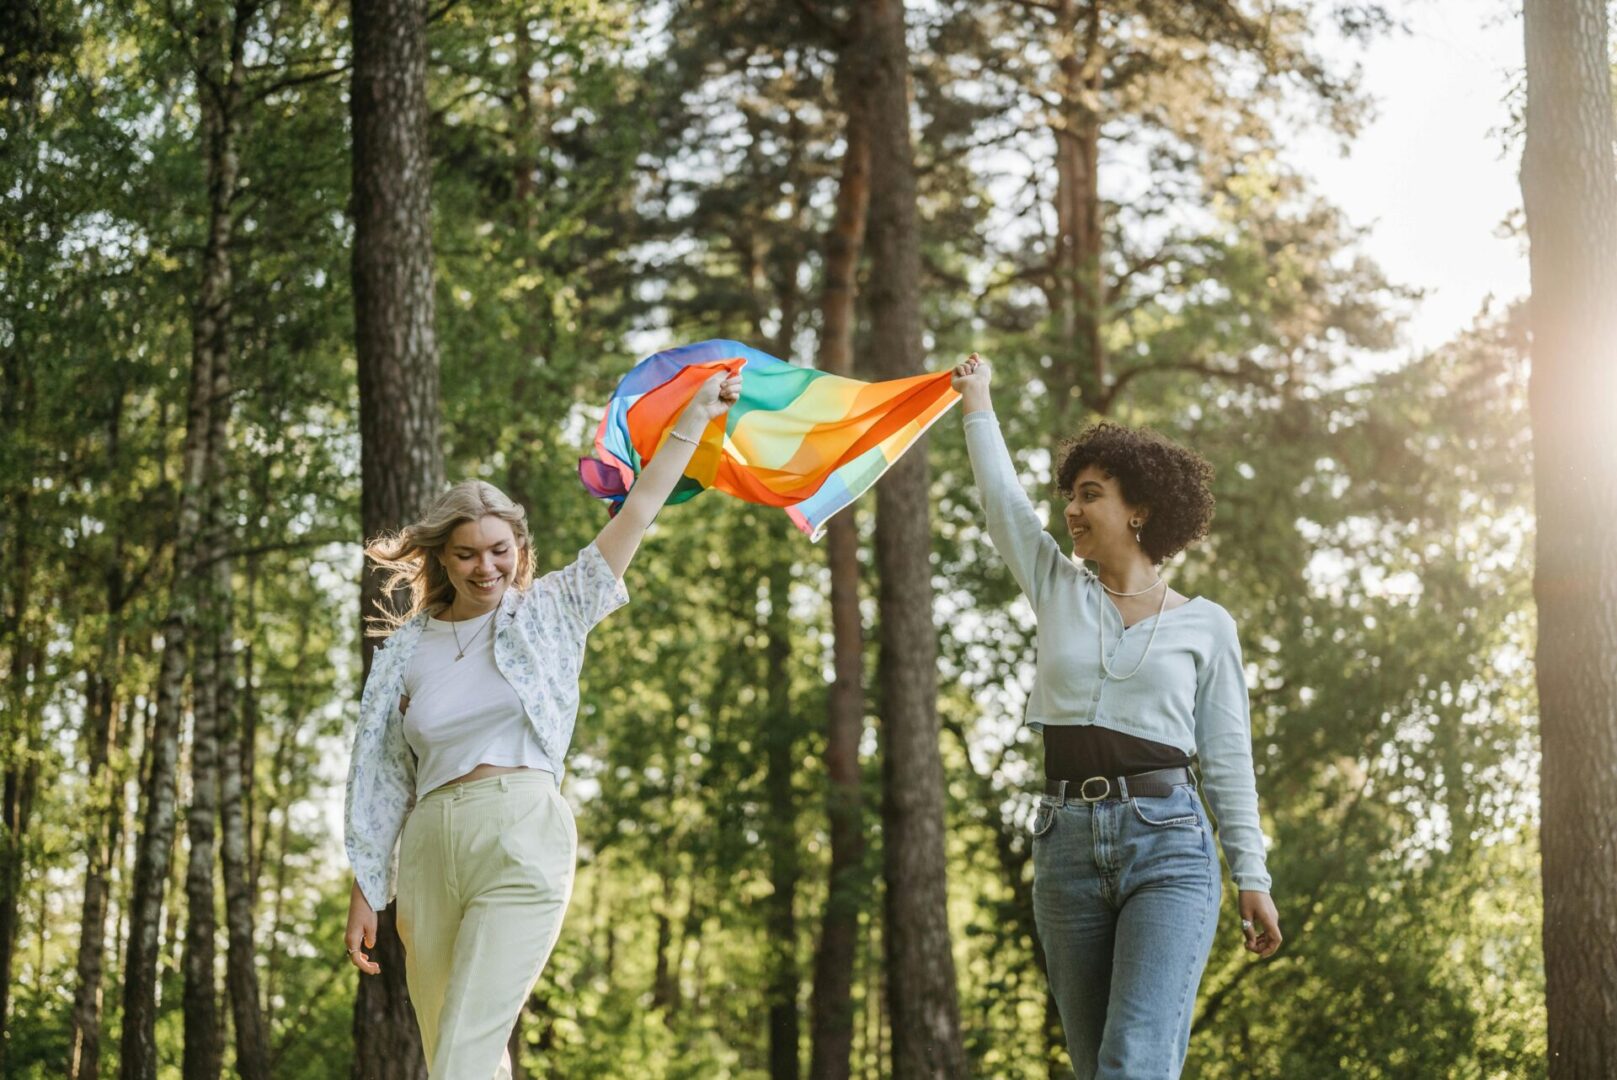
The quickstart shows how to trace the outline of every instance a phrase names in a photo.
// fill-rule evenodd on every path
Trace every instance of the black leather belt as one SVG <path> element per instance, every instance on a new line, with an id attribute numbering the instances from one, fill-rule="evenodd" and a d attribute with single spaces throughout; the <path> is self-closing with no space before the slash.
<path id="1" fill-rule="evenodd" d="M 1098 802 L 1107 799 L 1122 800 L 1136 796 L 1151 797 L 1164 797 L 1170 795 L 1176 786 L 1197 783 L 1194 774 L 1189 768 L 1177 767 L 1146 772 L 1124 777 L 1091 777 L 1081 781 L 1046 779 L 1044 794 L 1068 801 Z"/>

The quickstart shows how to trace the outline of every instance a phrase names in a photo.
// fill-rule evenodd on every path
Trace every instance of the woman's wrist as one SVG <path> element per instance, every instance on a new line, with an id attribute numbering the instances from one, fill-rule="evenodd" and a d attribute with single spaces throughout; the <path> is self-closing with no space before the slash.
<path id="1" fill-rule="evenodd" d="M 692 443 L 699 443 L 709 421 L 708 417 L 702 414 L 693 403 L 684 410 L 672 430 L 675 435 L 680 436 Z"/>
<path id="2" fill-rule="evenodd" d="M 986 389 L 969 391 L 962 396 L 962 407 L 964 416 L 979 412 L 993 412 L 991 396 Z"/>

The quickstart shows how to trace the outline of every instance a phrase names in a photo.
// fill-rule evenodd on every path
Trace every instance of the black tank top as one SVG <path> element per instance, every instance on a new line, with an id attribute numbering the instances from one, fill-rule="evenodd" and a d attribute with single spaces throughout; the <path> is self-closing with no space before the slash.
<path id="1" fill-rule="evenodd" d="M 1191 757 L 1173 746 L 1091 725 L 1051 725 L 1043 728 L 1046 779 L 1080 782 L 1094 776 L 1119 777 L 1166 768 L 1190 766 Z"/>

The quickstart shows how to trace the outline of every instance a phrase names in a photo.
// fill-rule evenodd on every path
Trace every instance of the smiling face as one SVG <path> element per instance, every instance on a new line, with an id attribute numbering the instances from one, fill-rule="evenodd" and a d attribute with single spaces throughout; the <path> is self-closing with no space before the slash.
<path id="1" fill-rule="evenodd" d="M 492 610 L 510 586 L 519 558 L 518 546 L 511 526 L 497 515 L 486 515 L 475 521 L 464 522 L 453 530 L 439 557 L 456 594 L 452 608 L 456 618 L 469 618 Z"/>
<path id="2" fill-rule="evenodd" d="M 1124 502 L 1118 482 L 1097 465 L 1088 465 L 1078 475 L 1072 484 L 1072 496 L 1064 510 L 1064 517 L 1073 541 L 1073 553 L 1078 558 L 1110 563 L 1123 554 L 1140 550 L 1135 538 L 1136 528 L 1131 522 L 1145 522 L 1147 511 Z"/>

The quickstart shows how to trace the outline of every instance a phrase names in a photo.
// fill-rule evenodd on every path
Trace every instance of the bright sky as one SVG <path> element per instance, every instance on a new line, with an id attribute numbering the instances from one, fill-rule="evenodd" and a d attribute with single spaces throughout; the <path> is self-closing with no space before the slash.
<path id="1" fill-rule="evenodd" d="M 1365 248 L 1395 283 L 1427 290 L 1405 329 L 1406 348 L 1416 352 L 1442 344 L 1468 325 L 1490 295 L 1502 303 L 1527 295 L 1529 284 L 1525 241 L 1504 235 L 1500 224 L 1520 208 L 1519 143 L 1505 150 L 1510 88 L 1521 78 L 1524 61 L 1519 6 L 1495 0 L 1391 0 L 1411 32 L 1381 39 L 1360 53 L 1364 87 L 1376 101 L 1376 117 L 1342 158 L 1334 141 L 1316 136 L 1300 139 L 1290 162 L 1317 179 L 1321 192 L 1357 225 L 1373 227 Z"/>

